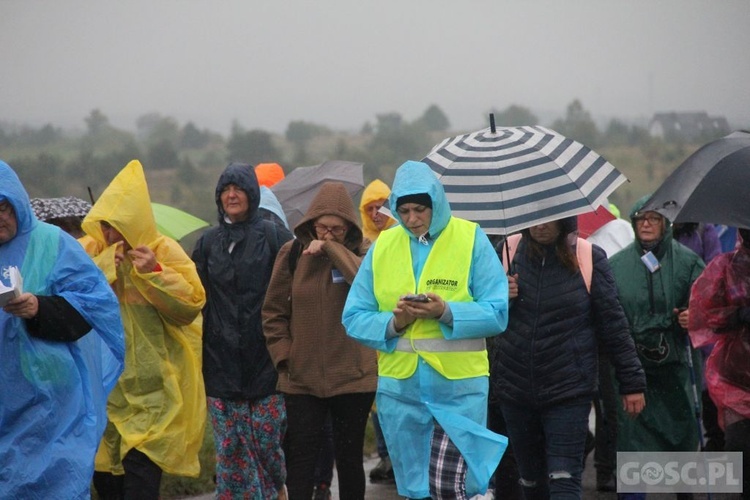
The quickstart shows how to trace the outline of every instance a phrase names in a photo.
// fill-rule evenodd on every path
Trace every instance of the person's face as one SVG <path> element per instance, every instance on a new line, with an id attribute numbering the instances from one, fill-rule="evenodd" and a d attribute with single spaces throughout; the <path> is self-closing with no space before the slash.
<path id="1" fill-rule="evenodd" d="M 420 204 L 412 203 L 404 203 L 397 208 L 397 212 L 402 220 L 405 227 L 411 231 L 414 235 L 418 237 L 428 232 L 431 223 L 432 213 L 432 209 Z"/>
<path id="2" fill-rule="evenodd" d="M 331 240 L 340 243 L 344 243 L 349 226 L 347 222 L 343 218 L 333 215 L 324 215 L 317 218 L 314 223 L 314 227 L 316 234 L 318 240 Z"/>
<path id="3" fill-rule="evenodd" d="M 549 222 L 533 226 L 529 228 L 531 238 L 540 244 L 545 245 L 553 244 L 559 236 L 561 232 L 561 225 L 560 221 L 552 221 Z"/>
<path id="4" fill-rule="evenodd" d="M 375 200 L 366 204 L 364 207 L 365 212 L 372 221 L 378 230 L 378 231 L 382 231 L 385 227 L 388 221 L 388 217 L 380 212 L 379 213 L 379 209 L 384 205 L 385 199 L 381 199 L 379 200 Z"/>
<path id="5" fill-rule="evenodd" d="M 124 242 L 125 246 L 128 246 L 126 241 L 124 237 L 118 230 L 113 227 L 106 221 L 101 221 L 100 226 L 107 244 L 109 246 L 116 244 L 120 242 Z"/>
<path id="6" fill-rule="evenodd" d="M 16 236 L 17 232 L 17 219 L 12 205 L 6 200 L 0 203 L 0 245 L 8 242 Z"/>
<path id="7" fill-rule="evenodd" d="M 242 221 L 246 219 L 248 215 L 249 207 L 248 197 L 246 192 L 234 184 L 229 184 L 223 188 L 220 198 L 224 212 L 233 223 Z"/>
<path id="8" fill-rule="evenodd" d="M 656 212 L 652 211 L 649 211 L 634 218 L 636 235 L 639 241 L 643 243 L 653 243 L 657 242 L 662 238 L 665 228 L 664 218 Z"/>

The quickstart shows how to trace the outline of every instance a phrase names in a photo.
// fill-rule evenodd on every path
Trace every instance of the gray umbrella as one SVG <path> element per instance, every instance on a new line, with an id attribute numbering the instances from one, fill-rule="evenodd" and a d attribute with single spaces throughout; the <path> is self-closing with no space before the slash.
<path id="1" fill-rule="evenodd" d="M 36 216 L 39 220 L 46 221 L 66 217 L 85 217 L 91 208 L 91 204 L 77 197 L 67 196 L 68 197 L 50 198 L 32 198 L 30 201 Z"/>
<path id="2" fill-rule="evenodd" d="M 750 228 L 750 212 L 747 208 L 750 179 L 750 131 L 737 131 L 724 137 L 708 143 L 687 158 L 662 184 L 641 209 L 641 211 L 657 211 L 673 222 L 701 222 L 727 225 L 737 227 Z"/>
<path id="3" fill-rule="evenodd" d="M 290 227 L 294 228 L 306 212 L 312 200 L 317 193 L 322 184 L 328 181 L 338 181 L 343 183 L 356 206 L 358 198 L 364 188 L 363 163 L 335 160 L 330 160 L 314 166 L 306 167 L 299 167 L 294 170 L 283 179 L 270 188 L 282 206 Z"/>

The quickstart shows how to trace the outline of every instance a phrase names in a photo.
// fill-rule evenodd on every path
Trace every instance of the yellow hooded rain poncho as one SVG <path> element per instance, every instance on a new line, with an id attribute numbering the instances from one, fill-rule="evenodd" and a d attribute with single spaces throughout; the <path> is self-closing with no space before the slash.
<path id="1" fill-rule="evenodd" d="M 202 356 L 202 321 L 201 310 L 205 302 L 205 293 L 194 264 L 177 242 L 158 233 L 151 207 L 148 189 L 141 164 L 134 159 L 110 183 L 82 223 L 85 232 L 99 244 L 101 252 L 91 256 L 104 273 L 118 298 L 125 332 L 125 368 L 108 400 L 108 425 L 96 457 L 95 470 L 123 474 L 121 460 L 130 449 L 135 448 L 144 453 L 164 471 L 171 474 L 197 476 L 200 470 L 198 453 L 202 444 L 206 418 L 206 400 L 201 370 Z M 114 257 L 118 244 L 107 246 L 100 224 L 104 220 L 124 236 L 131 247 L 147 246 L 154 252 L 159 266 L 154 272 L 140 274 L 127 257 L 116 267 Z"/>
<path id="2" fill-rule="evenodd" d="M 390 194 L 391 190 L 383 181 L 376 179 L 366 186 L 362 194 L 359 208 L 362 225 L 363 235 L 365 239 L 372 243 L 378 238 L 380 231 L 365 210 L 366 205 L 374 201 L 383 200 L 387 200 Z M 391 227 L 396 224 L 396 220 L 388 216 L 388 222 L 385 227 L 386 229 Z"/>

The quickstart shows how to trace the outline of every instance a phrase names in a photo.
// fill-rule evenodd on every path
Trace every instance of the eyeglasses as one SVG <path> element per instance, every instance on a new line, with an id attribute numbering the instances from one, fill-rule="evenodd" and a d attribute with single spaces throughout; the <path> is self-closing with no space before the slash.
<path id="1" fill-rule="evenodd" d="M 344 226 L 334 226 L 330 227 L 322 224 L 314 224 L 315 231 L 319 236 L 323 236 L 328 233 L 330 233 L 334 236 L 341 236 L 346 233 L 348 228 Z"/>
<path id="2" fill-rule="evenodd" d="M 7 216 L 11 215 L 13 212 L 13 207 L 10 203 L 6 201 L 7 202 L 0 203 L 0 215 Z"/>
<path id="3" fill-rule="evenodd" d="M 651 225 L 656 225 L 662 221 L 662 217 L 658 215 L 649 215 L 647 216 L 635 217 L 634 219 L 636 224 L 642 225 L 647 221 Z"/>

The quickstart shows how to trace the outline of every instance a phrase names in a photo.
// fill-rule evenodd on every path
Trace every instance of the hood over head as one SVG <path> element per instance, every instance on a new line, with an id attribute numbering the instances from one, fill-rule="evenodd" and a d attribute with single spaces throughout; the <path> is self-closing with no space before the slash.
<path id="1" fill-rule="evenodd" d="M 150 246 L 159 236 L 151 205 L 150 197 L 142 164 L 137 160 L 132 160 L 117 174 L 94 204 L 82 223 L 82 229 L 104 247 L 108 246 L 100 225 L 101 221 L 106 221 L 122 235 L 131 247 L 135 248 L 142 245 Z"/>
<path id="2" fill-rule="evenodd" d="M 631 221 L 631 225 L 635 234 L 635 240 L 634 242 L 639 248 L 644 249 L 638 238 L 638 234 L 636 226 L 635 218 L 641 215 L 640 210 L 646 203 L 651 198 L 652 194 L 647 194 L 635 202 L 629 214 Z M 659 251 L 659 248 L 663 247 L 665 243 L 671 242 L 673 238 L 672 234 L 671 221 L 660 213 L 665 220 L 664 231 L 661 239 L 656 244 L 652 250 L 656 255 Z"/>
<path id="3" fill-rule="evenodd" d="M 389 197 L 389 205 L 393 210 L 393 215 L 399 224 L 404 224 L 396 209 L 398 199 L 406 196 L 426 193 L 430 197 L 432 204 L 432 218 L 429 229 L 429 236 L 434 237 L 442 231 L 449 222 L 451 215 L 451 209 L 445 194 L 444 187 L 439 181 L 436 175 L 426 163 L 411 160 L 402 164 L 396 172 L 391 193 Z"/>
<path id="4" fill-rule="evenodd" d="M 260 190 L 258 180 L 254 169 L 252 165 L 232 162 L 227 166 L 220 176 L 215 189 L 215 200 L 218 211 L 218 220 L 220 224 L 227 224 L 226 217 L 221 200 L 221 194 L 224 188 L 230 184 L 234 184 L 244 191 L 247 195 L 248 199 L 248 216 L 245 222 L 253 220 L 257 214 L 258 209 L 260 202 Z"/>
<path id="5" fill-rule="evenodd" d="M 28 194 L 14 170 L 6 163 L 0 160 L 0 202 L 7 200 L 13 208 L 17 223 L 17 235 L 30 232 L 39 223 L 31 206 Z"/>
<path id="6" fill-rule="evenodd" d="M 294 229 L 294 234 L 305 245 L 317 237 L 313 226 L 316 218 L 326 215 L 334 215 L 342 218 L 350 224 L 350 228 L 347 234 L 345 245 L 354 252 L 358 252 L 361 245 L 363 237 L 358 218 L 353 202 L 343 183 L 330 181 L 323 184 L 311 202 L 306 213 Z"/>
<path id="7" fill-rule="evenodd" d="M 387 201 L 391 191 L 389 187 L 382 180 L 376 179 L 366 186 L 362 194 L 359 208 L 364 236 L 371 241 L 376 240 L 380 232 L 365 210 L 365 206 L 370 203 L 375 201 L 382 200 Z M 388 221 L 385 227 L 388 228 L 396 223 L 395 219 L 388 217 Z"/>

